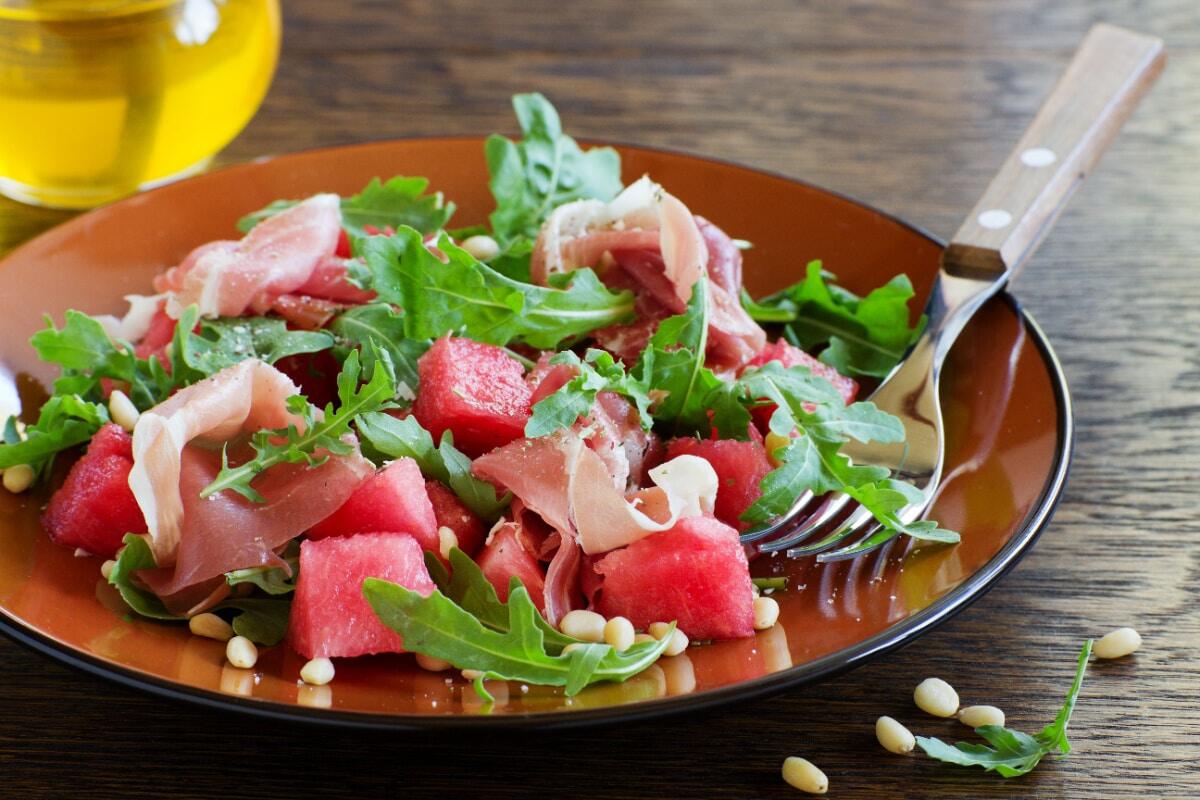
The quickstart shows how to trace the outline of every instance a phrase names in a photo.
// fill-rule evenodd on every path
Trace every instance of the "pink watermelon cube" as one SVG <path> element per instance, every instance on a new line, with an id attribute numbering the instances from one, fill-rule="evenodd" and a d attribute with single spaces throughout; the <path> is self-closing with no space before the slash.
<path id="1" fill-rule="evenodd" d="M 479 549 L 487 532 L 483 521 L 466 506 L 453 491 L 438 481 L 426 480 L 426 490 L 432 505 L 438 528 L 445 526 L 452 530 L 457 538 L 457 546 L 466 553 L 473 556 Z"/>
<path id="2" fill-rule="evenodd" d="M 718 490 L 714 508 L 714 515 L 723 522 L 740 530 L 748 528 L 749 524 L 740 520 L 741 514 L 761 496 L 760 482 L 773 469 L 762 443 L 757 437 L 748 441 L 726 440 L 702 440 L 694 438 L 680 438 L 670 441 L 667 448 L 667 460 L 686 454 L 700 457 L 711 463 L 718 478 Z"/>
<path id="3" fill-rule="evenodd" d="M 413 407 L 413 415 L 438 441 L 445 430 L 451 431 L 457 448 L 474 457 L 521 437 L 531 413 L 531 388 L 526 382 L 522 365 L 498 347 L 461 338 L 447 337 L 438 340 L 418 361 L 420 386 Z"/>
<path id="4" fill-rule="evenodd" d="M 337 511 L 311 528 L 307 538 L 317 539 L 371 532 L 386 532 L 405 533 L 412 536 L 422 548 L 437 552 L 439 548 L 437 529 L 438 525 L 430 499 L 425 488 L 425 481 L 416 462 L 410 458 L 400 458 L 390 463 L 362 484 Z"/>
<path id="5" fill-rule="evenodd" d="M 72 467 L 64 483 L 52 497 L 42 518 L 42 523 L 53 542 L 73 548 L 81 548 L 97 556 L 113 559 L 126 533 L 144 532 L 146 528 L 144 517 L 128 485 L 128 477 L 133 464 L 130 435 L 117 425 L 107 424 L 97 432 L 84 455 Z"/>
<path id="6" fill-rule="evenodd" d="M 404 652 L 401 637 L 378 619 L 362 592 L 363 581 L 369 577 L 387 580 L 428 596 L 436 588 L 427 571 L 421 546 L 410 535 L 399 533 L 362 533 L 352 536 L 303 541 L 301 545 L 299 575 L 289 621 L 288 640 L 298 653 L 308 659 L 323 657 L 346 657 L 389 652 Z"/>
<path id="7" fill-rule="evenodd" d="M 544 595 L 545 573 L 535 554 L 525 547 L 519 534 L 519 525 L 509 523 L 499 527 L 485 546 L 476 560 L 484 575 L 493 586 L 501 600 L 507 600 L 511 576 L 518 577 L 528 591 L 535 606 L 539 609 L 544 609 Z"/>
<path id="8" fill-rule="evenodd" d="M 679 628 L 693 640 L 739 638 L 753 635 L 753 591 L 746 557 L 736 530 L 716 519 L 705 517 L 691 517 L 680 520 L 673 528 L 647 537 L 606 555 L 594 565 L 603 578 L 597 610 L 606 617 L 625 616 L 638 628 L 647 628 L 651 623 L 676 621 Z"/>

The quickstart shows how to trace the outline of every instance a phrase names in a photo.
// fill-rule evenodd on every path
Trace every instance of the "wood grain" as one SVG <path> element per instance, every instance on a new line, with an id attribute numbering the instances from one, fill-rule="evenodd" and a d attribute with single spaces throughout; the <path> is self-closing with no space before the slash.
<path id="1" fill-rule="evenodd" d="M 1014 288 L 1054 341 L 1073 391 L 1079 433 L 1071 482 L 1050 529 L 1030 556 L 971 610 L 899 654 L 817 686 L 710 714 L 592 731 L 521 737 L 434 737 L 331 732 L 243 719 L 158 700 L 66 669 L 5 640 L 0 642 L 7 677 L 0 689 L 0 797 L 490 797 L 796 797 L 778 776 L 785 755 L 804 754 L 830 775 L 832 798 L 1190 798 L 1200 796 L 1196 698 L 1200 688 L 1200 528 L 1195 486 L 1200 467 L 1200 287 L 1195 268 L 1200 236 L 1200 30 L 1194 0 L 1094 0 L 1085 4 L 1020 0 L 811 2 L 606 2 L 287 0 L 284 60 L 265 108 L 223 157 L 227 161 L 327 144 L 405 135 L 512 130 L 506 99 L 514 91 L 539 89 L 554 98 L 573 132 L 709 153 L 794 175 L 858 196 L 942 234 L 950 234 L 1018 139 L 1088 26 L 1101 19 L 1164 37 L 1173 62 Z M 1000 704 L 1014 726 L 1034 731 L 1051 718 L 1067 686 L 1080 640 L 1126 623 L 1139 628 L 1147 641 L 1136 657 L 1092 669 L 1072 725 L 1075 753 L 1017 781 L 884 753 L 872 738 L 873 719 L 884 712 L 944 738 L 959 734 L 955 723 L 922 719 L 911 705 L 910 688 L 929 674 L 947 678 L 968 701 Z M 31 234 L 57 215 L 0 206 L 0 234 L 11 241 Z"/>

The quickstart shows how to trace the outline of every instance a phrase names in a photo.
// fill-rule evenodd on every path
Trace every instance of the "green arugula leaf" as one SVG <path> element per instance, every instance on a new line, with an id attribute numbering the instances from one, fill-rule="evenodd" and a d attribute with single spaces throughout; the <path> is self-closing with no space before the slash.
<path id="1" fill-rule="evenodd" d="M 819 260 L 808 263 L 806 279 L 755 303 L 743 294 L 743 305 L 754 319 L 763 322 L 786 323 L 785 335 L 794 344 L 808 350 L 828 344 L 818 357 L 845 375 L 863 375 L 883 377 L 898 363 L 924 326 L 924 318 L 910 328 L 908 305 L 914 294 L 911 283 L 906 275 L 899 275 L 862 298 L 829 282 L 834 277 L 823 271 Z"/>
<path id="2" fill-rule="evenodd" d="M 226 583 L 231 586 L 248 583 L 273 596 L 287 594 L 294 592 L 298 575 L 299 560 L 297 555 L 284 559 L 288 562 L 290 569 L 290 576 L 283 568 L 262 566 L 246 568 L 225 573 Z"/>
<path id="3" fill-rule="evenodd" d="M 649 430 L 654 423 L 649 410 L 651 402 L 645 386 L 626 371 L 621 363 L 615 361 L 610 353 L 596 349 L 588 349 L 583 360 L 572 351 L 564 351 L 552 357 L 550 364 L 566 364 L 576 369 L 577 375 L 557 390 L 534 405 L 531 417 L 525 428 L 525 436 L 530 437 L 543 436 L 574 424 L 577 419 L 587 416 L 592 410 L 597 393 L 603 391 L 616 393 L 631 401 L 638 410 L 643 428 Z"/>
<path id="4" fill-rule="evenodd" d="M 785 590 L 789 579 L 785 576 L 779 577 L 764 577 L 752 578 L 752 584 L 757 588 L 761 590 Z"/>
<path id="5" fill-rule="evenodd" d="M 519 341 L 540 349 L 553 349 L 563 342 L 611 324 L 626 321 L 633 316 L 633 296 L 628 292 L 614 293 L 608 290 L 588 268 L 557 276 L 558 280 L 545 288 L 507 278 L 457 246 L 444 233 L 434 246 L 447 258 L 444 262 L 428 250 L 419 231 L 402 226 L 393 237 L 372 237 L 364 244 L 364 258 L 373 275 L 373 285 L 381 300 L 403 308 L 404 335 L 410 339 L 433 339 L 450 332 L 499 346 Z"/>
<path id="6" fill-rule="evenodd" d="M 153 569 L 157 567 L 150 546 L 143 537 L 132 533 L 128 533 L 123 537 L 124 545 L 118 556 L 108 579 L 110 584 L 115 587 L 127 605 L 139 615 L 153 619 L 179 621 L 185 618 L 168 611 L 162 601 L 154 594 L 140 585 L 135 579 L 134 572 L 145 569 Z"/>
<path id="7" fill-rule="evenodd" d="M 277 644 L 286 637 L 291 607 L 290 598 L 238 598 L 224 601 L 213 609 L 214 611 L 225 610 L 234 610 L 238 614 L 232 618 L 231 624 L 235 634 L 245 637 L 258 644 L 269 646 Z"/>
<path id="8" fill-rule="evenodd" d="M 168 374 L 156 358 L 146 360 L 137 358 L 131 343 L 113 341 L 99 321 L 79 311 L 67 310 L 63 329 L 58 329 L 50 317 L 46 317 L 46 328 L 34 334 L 29 341 L 42 360 L 60 366 L 64 373 L 55 383 L 55 394 L 76 394 L 87 400 L 98 401 L 103 399 L 101 382 L 104 378 L 129 384 L 128 395 L 139 410 L 145 410 L 164 400 L 177 385 L 177 381 Z"/>
<path id="9" fill-rule="evenodd" d="M 400 419 L 385 413 L 369 412 L 360 415 L 355 423 L 366 451 L 372 450 L 386 458 L 413 457 L 425 476 L 439 481 L 450 488 L 473 512 L 488 523 L 494 523 L 511 501 L 511 494 L 498 498 L 493 485 L 472 475 L 470 459 L 453 446 L 451 434 L 447 431 L 436 448 L 431 435 L 413 416 Z"/>
<path id="10" fill-rule="evenodd" d="M 708 302 L 707 279 L 701 279 L 693 288 L 692 295 L 683 314 L 667 318 L 661 322 L 640 356 L 633 373 L 651 398 L 657 398 L 651 410 L 654 419 L 678 435 L 697 432 L 706 437 L 714 426 L 722 438 L 746 439 L 750 415 L 738 400 L 734 384 L 719 378 L 704 365 L 708 330 Z"/>
<path id="11" fill-rule="evenodd" d="M 363 584 L 363 593 L 382 622 L 402 636 L 406 649 L 448 661 L 458 668 L 478 670 L 484 674 L 475 686 L 484 696 L 483 679 L 514 680 L 537 685 L 563 686 L 568 697 L 576 694 L 588 685 L 603 681 L 623 681 L 637 674 L 656 661 L 669 642 L 671 636 L 664 636 L 661 640 L 636 644 L 620 654 L 605 644 L 584 644 L 567 654 L 550 655 L 546 649 L 544 630 L 536 621 L 540 615 L 523 586 L 515 585 L 505 606 L 508 613 L 507 630 L 502 632 L 486 626 L 475 616 L 462 608 L 436 589 L 427 597 L 398 585 L 369 577 Z"/>
<path id="12" fill-rule="evenodd" d="M 335 409 L 332 402 L 325 407 L 322 419 L 318 419 L 315 408 L 301 395 L 288 398 L 288 409 L 304 418 L 303 433 L 294 425 L 281 429 L 259 431 L 252 435 L 250 443 L 256 454 L 253 458 L 235 467 L 229 464 L 227 456 L 223 455 L 222 469 L 210 484 L 201 491 L 200 498 L 206 498 L 221 491 L 232 490 L 254 502 L 266 502 L 250 484 L 257 475 L 276 464 L 305 462 L 311 467 L 320 466 L 330 455 L 345 455 L 353 451 L 353 446 L 342 438 L 351 432 L 351 424 L 358 415 L 390 407 L 396 390 L 389 358 L 385 352 L 377 352 L 370 379 L 360 387 L 361 366 L 355 350 L 348 356 L 337 379 L 339 406 Z"/>
<path id="13" fill-rule="evenodd" d="M 611 200 L 622 188 L 619 156 L 613 148 L 599 147 L 583 151 L 573 139 L 563 133 L 558 113 L 545 97 L 537 93 L 514 95 L 513 104 L 524 138 L 518 143 L 497 135 L 489 137 L 484 147 L 490 176 L 489 187 L 496 202 L 496 208 L 489 218 L 495 237 L 503 247 L 514 238 L 536 239 L 539 226 L 551 211 L 564 203 L 580 199 Z"/>
<path id="14" fill-rule="evenodd" d="M 419 382 L 417 362 L 431 344 L 430 339 L 407 339 L 404 332 L 403 313 L 386 303 L 371 303 L 351 308 L 334 318 L 328 327 L 339 340 L 334 355 L 344 361 L 351 347 L 359 348 L 365 369 L 373 368 L 373 351 L 378 350 L 388 351 L 396 374 L 398 399 L 410 402 L 414 399 Z"/>
<path id="15" fill-rule="evenodd" d="M 48 473 L 55 457 L 58 453 L 89 441 L 96 431 L 110 419 L 106 405 L 83 400 L 77 395 L 54 395 L 42 407 L 37 421 L 25 427 L 23 434 L 18 431 L 15 416 L 5 421 L 3 442 L 0 446 L 0 470 L 19 464 L 27 464 L 34 468 L 40 480 Z"/>
<path id="16" fill-rule="evenodd" d="M 194 382 L 250 358 L 256 358 L 270 364 L 290 355 L 319 352 L 333 347 L 334 339 L 330 334 L 322 331 L 303 331 L 289 330 L 284 320 L 264 317 L 224 318 L 200 321 L 200 333 L 194 333 L 193 308 L 186 310 L 176 328 L 175 347 L 172 352 L 188 369 L 189 382 Z"/>
<path id="17" fill-rule="evenodd" d="M 799 495 L 810 490 L 817 495 L 835 490 L 847 493 L 870 511 L 883 528 L 881 541 L 901 533 L 926 541 L 953 543 L 959 541 L 959 535 L 926 520 L 905 524 L 896 512 L 922 497 L 914 487 L 889 477 L 888 469 L 871 465 L 855 465 L 839 450 L 848 439 L 889 443 L 904 441 L 904 429 L 899 420 L 866 401 L 845 405 L 838 391 L 826 380 L 802 366 L 786 368 L 775 361 L 746 372 L 737 383 L 748 398 L 769 400 L 777 406 L 769 421 L 770 431 L 789 440 L 771 454 L 781 465 L 762 479 L 762 495 L 741 517 L 757 525 L 785 513 Z"/>
<path id="18" fill-rule="evenodd" d="M 1082 684 L 1093 642 L 1089 638 L 1081 649 L 1073 683 L 1054 722 L 1033 736 L 1001 726 L 982 726 L 975 731 L 992 746 L 961 742 L 951 745 L 936 738 L 916 736 L 917 743 L 927 755 L 945 762 L 966 766 L 979 766 L 988 771 L 994 771 L 1007 778 L 1028 774 L 1045 755 L 1056 754 L 1066 757 L 1072 750 L 1066 736 L 1067 725 L 1074 709 Z"/>
<path id="19" fill-rule="evenodd" d="M 427 178 L 396 176 L 383 183 L 378 177 L 372 179 L 361 192 L 341 199 L 342 225 L 354 243 L 371 235 L 366 229 L 368 225 L 381 232 L 388 227 L 396 229 L 403 225 L 412 227 L 427 233 L 443 228 L 455 210 L 454 204 L 445 202 L 441 193 L 425 194 L 429 182 Z M 266 207 L 243 217 L 238 223 L 238 229 L 244 233 L 265 219 L 298 204 L 300 200 L 277 200 Z"/>
<path id="20" fill-rule="evenodd" d="M 508 632 L 510 623 L 508 611 L 504 603 L 499 600 L 497 592 L 478 566 L 466 553 L 456 547 L 451 549 L 449 557 L 451 569 L 450 573 L 434 553 L 426 551 L 425 556 L 426 565 L 438 589 L 449 599 L 479 620 L 484 626 L 502 633 Z M 534 621 L 542 631 L 547 652 L 557 656 L 565 646 L 578 640 L 567 636 L 551 625 L 539 614 Z M 521 584 L 519 579 L 512 576 L 510 591 Z"/>

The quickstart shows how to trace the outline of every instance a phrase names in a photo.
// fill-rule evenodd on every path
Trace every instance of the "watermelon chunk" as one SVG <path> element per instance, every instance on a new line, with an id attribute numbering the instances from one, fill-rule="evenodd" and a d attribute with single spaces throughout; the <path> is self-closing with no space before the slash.
<path id="1" fill-rule="evenodd" d="M 531 389 L 525 380 L 523 366 L 498 347 L 460 338 L 448 337 L 438 340 L 418 361 L 420 387 L 413 408 L 414 417 L 438 440 L 447 429 L 452 432 L 455 444 L 462 451 L 474 457 L 523 436 L 524 427 L 531 414 Z"/>
<path id="2" fill-rule="evenodd" d="M 639 629 L 659 621 L 677 621 L 679 628 L 693 640 L 739 638 L 753 635 L 753 591 L 744 550 L 734 529 L 718 520 L 706 517 L 690 517 L 681 520 L 671 529 L 647 537 L 606 555 L 594 565 L 604 579 L 597 610 L 606 617 L 625 616 Z"/>
<path id="3" fill-rule="evenodd" d="M 544 594 L 545 574 L 535 554 L 524 547 L 518 533 L 520 526 L 510 523 L 499 527 L 485 546 L 476 560 L 484 575 L 496 590 L 500 599 L 506 601 L 508 597 L 510 578 L 514 575 L 520 579 L 528 591 L 533 602 L 538 609 L 544 609 Z"/>
<path id="4" fill-rule="evenodd" d="M 425 486 L 439 528 L 443 526 L 450 528 L 456 535 L 459 549 L 472 556 L 477 552 L 482 544 L 487 531 L 482 520 L 464 504 L 452 490 L 436 480 L 427 480 Z"/>
<path id="5" fill-rule="evenodd" d="M 147 331 L 135 348 L 135 354 L 140 358 L 147 359 L 152 355 L 158 356 L 160 362 L 164 364 L 168 363 L 169 359 L 165 357 L 166 346 L 172 341 L 177 325 L 177 321 L 168 316 L 165 309 L 166 302 L 162 301 L 152 317 Z"/>
<path id="6" fill-rule="evenodd" d="M 740 530 L 748 528 L 750 524 L 740 520 L 741 514 L 761 496 L 760 484 L 764 476 L 773 469 L 760 438 L 754 438 L 748 441 L 726 440 L 702 440 L 694 438 L 680 438 L 670 441 L 667 448 L 667 460 L 686 454 L 704 458 L 713 466 L 718 478 L 718 489 L 714 507 L 714 515 L 723 522 Z"/>
<path id="7" fill-rule="evenodd" d="M 42 523 L 52 541 L 65 546 L 83 549 L 97 556 L 113 558 L 120 547 L 125 533 L 146 531 L 146 522 L 128 484 L 128 477 L 133 464 L 130 435 L 117 425 L 107 424 L 96 433 L 85 454 L 72 467 L 64 483 L 52 497 L 42 518 Z"/>
<path id="8" fill-rule="evenodd" d="M 426 568 L 421 547 L 413 537 L 399 533 L 363 533 L 352 536 L 307 541 L 301 543 L 299 576 L 289 620 L 288 640 L 298 653 L 308 659 L 320 657 L 347 657 L 388 652 L 404 652 L 401 637 L 378 619 L 362 592 L 362 582 L 369 577 L 385 579 L 428 596 L 436 588 Z"/>
<path id="9" fill-rule="evenodd" d="M 390 463 L 362 484 L 337 511 L 311 528 L 307 536 L 312 540 L 371 532 L 386 532 L 405 533 L 412 536 L 422 548 L 438 552 L 439 546 L 437 530 L 438 524 L 418 465 L 412 458 L 400 458 Z"/>

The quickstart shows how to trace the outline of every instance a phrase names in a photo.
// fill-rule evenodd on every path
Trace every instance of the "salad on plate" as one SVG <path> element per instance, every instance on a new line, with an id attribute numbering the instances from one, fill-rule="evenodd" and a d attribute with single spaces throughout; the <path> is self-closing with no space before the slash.
<path id="1" fill-rule="evenodd" d="M 848 439 L 899 441 L 900 422 L 857 397 L 860 382 L 885 377 L 920 330 L 910 322 L 911 283 L 903 275 L 859 298 L 812 262 L 803 281 L 757 301 L 742 289 L 743 257 L 752 249 L 645 175 L 624 186 L 616 150 L 581 147 L 564 133 L 550 103 L 536 93 L 513 98 L 523 138 L 489 137 L 486 153 L 495 208 L 484 226 L 453 228 L 454 205 L 418 176 L 374 180 L 356 195 L 280 200 L 241 219 L 241 237 L 202 244 L 155 279 L 152 294 L 133 297 L 122 319 L 70 310 L 30 339 L 40 358 L 62 370 L 41 410 L 4 421 L 0 465 L 10 492 L 44 481 L 56 486 L 41 519 L 50 539 L 96 561 L 133 613 L 228 641 L 230 662 L 251 667 L 256 646 L 288 645 L 308 661 L 303 679 L 319 684 L 333 677 L 331 659 L 410 651 L 424 669 L 459 668 L 486 697 L 485 679 L 559 686 L 569 695 L 600 681 L 623 681 L 692 644 L 751 636 L 777 621 L 776 580 L 753 581 L 740 535 L 780 516 L 805 492 L 849 492 L 895 535 L 948 544 L 958 537 L 929 520 L 903 525 L 893 513 L 913 491 L 875 465 L 851 463 L 839 450 Z"/>

